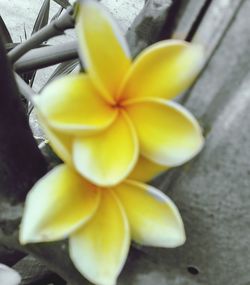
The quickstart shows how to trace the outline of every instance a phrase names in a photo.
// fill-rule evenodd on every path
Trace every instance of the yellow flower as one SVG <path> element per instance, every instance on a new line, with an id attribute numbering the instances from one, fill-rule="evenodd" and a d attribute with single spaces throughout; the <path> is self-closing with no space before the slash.
<path id="1" fill-rule="evenodd" d="M 124 38 L 108 13 L 95 1 L 86 0 L 81 2 L 76 27 L 79 43 L 79 54 L 82 60 L 86 73 L 71 75 L 56 80 L 47 86 L 39 97 L 35 101 L 38 112 L 55 152 L 68 164 L 74 166 L 82 175 L 93 183 L 102 186 L 113 186 L 127 178 L 136 165 L 136 174 L 146 180 L 152 176 L 146 172 L 153 169 L 154 173 L 165 168 L 181 165 L 196 155 L 202 147 L 203 141 L 200 127 L 192 114 L 177 103 L 170 100 L 184 91 L 189 87 L 200 69 L 203 59 L 203 52 L 200 46 L 177 40 L 168 40 L 159 42 L 146 49 L 132 62 L 127 45 Z"/>
<path id="2" fill-rule="evenodd" d="M 185 242 L 185 234 L 183 224 L 178 210 L 172 201 L 160 191 L 148 185 L 130 180 L 125 180 L 120 184 L 107 188 L 99 187 L 87 181 L 72 168 L 63 164 L 54 169 L 39 181 L 35 185 L 28 195 L 20 231 L 20 240 L 22 244 L 33 242 L 55 241 L 69 237 L 69 248 L 70 256 L 77 269 L 90 281 L 99 285 L 114 285 L 119 274 L 126 260 L 131 239 L 140 244 L 161 247 L 177 247 Z"/>

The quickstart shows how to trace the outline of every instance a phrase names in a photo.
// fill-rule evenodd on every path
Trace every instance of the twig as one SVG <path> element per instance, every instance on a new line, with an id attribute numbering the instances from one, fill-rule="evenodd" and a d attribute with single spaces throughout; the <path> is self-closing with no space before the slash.
<path id="1" fill-rule="evenodd" d="M 63 34 L 66 29 L 69 29 L 74 27 L 73 7 L 69 7 L 66 11 L 62 16 L 53 21 L 48 25 L 43 28 L 30 37 L 28 40 L 12 49 L 8 54 L 9 59 L 13 63 L 15 62 L 23 55 L 28 51 L 51 38 L 52 37 Z"/>

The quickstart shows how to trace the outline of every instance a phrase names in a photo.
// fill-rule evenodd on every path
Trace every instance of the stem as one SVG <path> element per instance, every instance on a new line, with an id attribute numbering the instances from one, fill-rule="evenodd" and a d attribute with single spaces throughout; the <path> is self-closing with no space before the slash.
<path id="1" fill-rule="evenodd" d="M 35 91 L 21 78 L 18 74 L 15 74 L 15 78 L 18 86 L 19 92 L 25 97 L 27 101 L 30 101 L 34 106 L 33 102 L 33 98 L 31 98 L 35 95 Z"/>
<path id="2" fill-rule="evenodd" d="M 62 16 L 51 22 L 51 23 L 40 30 L 33 35 L 27 40 L 23 43 L 12 49 L 8 54 L 9 59 L 13 63 L 15 62 L 23 55 L 28 51 L 33 48 L 46 41 L 52 37 L 63 34 L 66 29 L 69 29 L 74 27 L 73 7 L 69 7 L 66 11 Z"/>
<path id="3" fill-rule="evenodd" d="M 33 49 L 23 56 L 15 63 L 14 67 L 17 73 L 21 73 L 34 70 L 36 69 L 43 68 L 63 62 L 69 60 L 78 58 L 77 45 L 77 41 L 72 41 L 62 45 L 48 46 L 48 47 Z"/>

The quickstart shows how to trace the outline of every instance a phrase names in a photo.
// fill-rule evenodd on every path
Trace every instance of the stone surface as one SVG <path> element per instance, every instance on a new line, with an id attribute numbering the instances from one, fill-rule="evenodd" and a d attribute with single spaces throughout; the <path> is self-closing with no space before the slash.
<path id="1" fill-rule="evenodd" d="M 176 285 L 193 284 L 207 285 L 238 284 L 246 285 L 250 283 L 250 249 L 249 245 L 250 229 L 250 154 L 249 150 L 250 138 L 250 109 L 250 53 L 249 49 L 250 39 L 250 27 L 248 17 L 250 10 L 250 1 L 243 1 L 242 6 L 227 31 L 217 50 L 197 83 L 194 87 L 186 104 L 189 109 L 197 116 L 205 128 L 207 138 L 205 147 L 201 154 L 193 161 L 174 174 L 170 180 L 166 175 L 159 187 L 170 195 L 177 204 L 182 214 L 187 232 L 187 241 L 184 246 L 174 250 L 166 250 L 165 254 L 160 250 L 146 250 L 151 259 L 159 263 L 159 272 L 166 284 Z M 187 270 L 188 266 L 194 266 L 198 268 L 199 274 L 193 275 Z M 151 284 L 149 273 L 147 281 L 142 284 Z"/>
<path id="2" fill-rule="evenodd" d="M 169 15 L 173 1 L 169 0 L 148 0 L 143 8 L 130 27 L 126 35 L 127 40 L 133 57 L 140 53 L 143 49 L 152 44 L 156 42 L 159 38 L 165 22 Z"/>

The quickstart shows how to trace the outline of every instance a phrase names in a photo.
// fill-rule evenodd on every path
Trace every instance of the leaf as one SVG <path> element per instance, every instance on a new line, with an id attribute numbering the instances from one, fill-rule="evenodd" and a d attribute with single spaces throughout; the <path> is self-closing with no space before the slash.
<path id="1" fill-rule="evenodd" d="M 66 0 L 54 0 L 54 2 L 55 2 L 65 9 L 69 6 L 71 6 L 71 4 Z"/>
<path id="2" fill-rule="evenodd" d="M 32 76 L 30 80 L 29 84 L 32 88 L 35 78 L 36 74 L 36 70 L 32 75 Z"/>
<path id="3" fill-rule="evenodd" d="M 38 15 L 35 22 L 32 33 L 30 34 L 32 35 L 39 30 L 48 24 L 49 14 L 50 4 L 50 0 L 44 0 L 44 1 L 41 7 Z"/>
<path id="4" fill-rule="evenodd" d="M 4 44 L 8 43 L 12 43 L 13 42 L 11 36 L 5 23 L 1 16 L 0 17 L 0 33 L 2 40 Z"/>
<path id="5" fill-rule="evenodd" d="M 50 0 L 44 0 L 44 1 L 41 7 L 38 15 L 35 22 L 31 35 L 32 35 L 42 28 L 48 24 L 49 16 L 50 4 Z M 23 75 L 24 80 L 32 87 L 35 77 L 37 71 L 36 70 L 33 72 L 31 72 L 24 74 Z"/>
<path id="6" fill-rule="evenodd" d="M 62 63 L 58 65 L 58 66 L 52 74 L 48 80 L 46 84 L 47 84 L 55 78 L 61 75 L 65 75 L 71 73 L 76 67 L 79 63 L 79 60 L 77 59 L 73 59 L 75 60 L 70 60 Z"/>
<path id="7" fill-rule="evenodd" d="M 27 33 L 25 23 L 24 24 L 24 36 L 26 41 L 28 37 L 27 38 Z"/>

